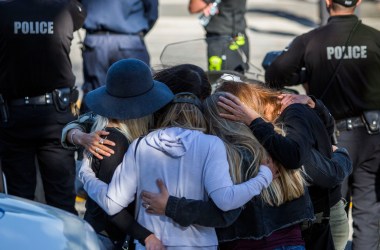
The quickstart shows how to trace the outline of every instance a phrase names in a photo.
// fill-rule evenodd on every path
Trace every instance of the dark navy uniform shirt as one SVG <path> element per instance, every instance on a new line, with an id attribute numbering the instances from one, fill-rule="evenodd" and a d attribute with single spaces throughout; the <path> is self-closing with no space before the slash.
<path id="1" fill-rule="evenodd" d="M 82 0 L 81 2 L 87 10 L 88 15 L 85 21 L 84 28 L 89 31 L 106 31 L 123 34 L 133 34 L 141 32 L 147 33 L 154 25 L 158 17 L 158 0 Z"/>
<path id="2" fill-rule="evenodd" d="M 343 55 L 343 48 L 352 29 L 359 20 L 355 15 L 348 15 L 344 16 L 335 16 L 331 17 L 326 25 L 313 30 L 294 39 L 288 50 L 281 55 L 271 64 L 266 73 L 266 80 L 270 85 L 278 87 L 291 84 L 292 74 L 299 71 L 304 65 L 307 70 L 307 74 L 309 89 L 309 94 L 321 99 L 331 112 L 335 119 L 341 119 L 351 117 L 360 116 L 363 111 L 370 110 L 380 110 L 380 31 L 363 24 L 359 24 Z M 322 99 L 321 96 L 326 88 L 334 72 L 335 67 L 341 58 L 343 58 L 337 76 L 333 81 Z"/>
<path id="3" fill-rule="evenodd" d="M 73 32 L 81 27 L 84 20 L 85 14 L 78 2 L 67 0 L 44 1 L 40 0 L 16 0 L 0 2 L 0 92 L 7 99 L 21 98 L 27 96 L 37 96 L 50 92 L 54 89 L 74 86 L 75 82 L 75 77 L 72 71 L 72 65 L 69 57 L 71 42 L 73 38 Z"/>

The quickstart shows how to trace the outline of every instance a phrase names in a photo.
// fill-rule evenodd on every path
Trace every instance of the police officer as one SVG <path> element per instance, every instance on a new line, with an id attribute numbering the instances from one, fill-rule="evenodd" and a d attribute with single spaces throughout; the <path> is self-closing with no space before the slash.
<path id="1" fill-rule="evenodd" d="M 75 172 L 74 151 L 64 149 L 60 143 L 60 136 L 63 126 L 75 118 L 70 107 L 76 100 L 77 94 L 74 90 L 75 79 L 69 56 L 73 32 L 82 26 L 85 15 L 80 4 L 73 0 L 54 0 L 49 1 L 33 0 L 0 1 L 0 93 L 3 100 L 0 104 L 1 116 L 0 143 L 2 147 L 1 158 L 3 170 L 7 179 L 8 193 L 30 199 L 34 199 L 36 184 L 36 162 L 39 166 L 44 188 L 46 202 L 51 205 L 76 214 L 74 184 Z"/>
<path id="2" fill-rule="evenodd" d="M 330 16 L 327 25 L 313 30 L 294 39 L 289 48 L 272 63 L 266 73 L 266 80 L 273 86 L 280 87 L 284 84 L 288 85 L 297 83 L 296 79 L 299 71 L 302 67 L 306 67 L 308 93 L 323 100 L 336 120 L 337 128 L 339 132 L 338 146 L 347 148 L 353 161 L 354 169 L 348 183 L 342 189 L 343 195 L 352 194 L 353 238 L 353 249 L 379 249 L 380 213 L 380 169 L 380 135 L 379 131 L 380 103 L 380 31 L 363 24 L 354 13 L 356 7 L 360 4 L 362 0 L 325 0 Z"/>
<path id="3" fill-rule="evenodd" d="M 84 94 L 105 84 L 107 69 L 115 62 L 121 59 L 131 58 L 135 58 L 143 61 L 149 65 L 150 57 L 144 41 L 144 37 L 152 28 L 158 18 L 158 0 L 114 0 L 110 1 L 98 0 L 81 0 L 87 11 L 87 16 L 84 25 L 86 31 L 86 35 L 83 46 L 83 69 L 84 83 L 82 87 Z M 89 111 L 85 103 L 82 103 L 81 109 L 81 113 Z"/>
<path id="4" fill-rule="evenodd" d="M 246 27 L 245 12 L 246 14 L 246 0 L 190 0 L 189 5 L 189 13 L 204 13 L 201 20 L 206 32 L 206 39 L 208 47 L 208 63 L 210 71 L 229 70 L 233 70 L 242 73 L 246 72 L 248 69 L 249 53 L 249 42 L 245 31 Z"/>

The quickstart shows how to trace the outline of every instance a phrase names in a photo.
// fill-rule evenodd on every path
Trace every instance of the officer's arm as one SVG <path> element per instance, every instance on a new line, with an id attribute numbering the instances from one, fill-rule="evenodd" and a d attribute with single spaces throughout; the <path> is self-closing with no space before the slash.
<path id="1" fill-rule="evenodd" d="M 85 19 L 87 15 L 87 13 L 83 6 L 79 1 L 75 0 L 71 0 L 70 3 L 69 9 L 73 20 L 74 30 L 74 31 L 80 29 L 83 25 Z"/>
<path id="2" fill-rule="evenodd" d="M 286 50 L 273 61 L 268 68 L 265 73 L 265 80 L 271 87 L 280 88 L 284 86 L 297 85 L 302 83 L 299 80 L 299 73 L 304 65 L 303 59 L 305 50 L 305 45 L 303 40 L 303 36 L 299 36 L 293 40 L 288 49 Z"/>

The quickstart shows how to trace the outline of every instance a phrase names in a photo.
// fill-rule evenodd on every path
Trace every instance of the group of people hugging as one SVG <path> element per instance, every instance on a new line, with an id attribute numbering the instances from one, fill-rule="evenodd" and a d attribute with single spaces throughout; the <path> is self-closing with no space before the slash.
<path id="1" fill-rule="evenodd" d="M 78 175 L 88 196 L 84 218 L 88 221 L 97 233 L 104 249 L 121 249 L 127 237 L 131 237 L 129 249 L 206 249 L 305 249 L 305 230 L 325 217 L 327 207 L 333 240 L 336 249 L 344 249 L 348 238 L 348 221 L 344 208 L 345 204 L 340 191 L 340 184 L 353 168 L 347 150 L 332 145 L 331 136 L 334 130 L 334 120 L 322 103 L 312 97 L 287 93 L 267 87 L 265 83 L 257 81 L 242 82 L 234 77 L 225 77 L 213 92 L 205 71 L 195 65 L 183 64 L 163 69 L 152 74 L 150 68 L 144 63 L 136 59 L 124 59 L 115 63 L 109 68 L 105 85 L 88 93 L 85 100 L 91 112 L 68 124 L 62 132 L 62 143 L 65 147 L 74 149 L 85 148 L 83 161 Z"/>

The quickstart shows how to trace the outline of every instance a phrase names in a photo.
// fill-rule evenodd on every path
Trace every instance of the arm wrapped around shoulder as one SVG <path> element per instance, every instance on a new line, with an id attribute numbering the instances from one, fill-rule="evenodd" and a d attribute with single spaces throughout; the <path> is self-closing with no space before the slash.
<path id="1" fill-rule="evenodd" d="M 331 188 L 339 184 L 341 184 L 346 177 L 351 174 L 352 170 L 352 162 L 349 156 L 348 151 L 344 148 L 339 148 L 333 152 L 332 158 L 328 158 L 319 154 L 319 152 L 314 149 L 312 149 L 309 160 L 303 165 L 303 169 L 306 180 L 311 184 L 312 184 L 327 188 Z"/>
<path id="2" fill-rule="evenodd" d="M 259 195 L 264 188 L 267 188 L 272 181 L 273 177 L 271 170 L 266 165 L 260 165 L 260 169 L 256 177 L 252 178 L 249 180 L 240 184 L 235 185 L 221 188 L 210 193 L 211 197 L 215 203 L 221 210 L 226 211 L 238 208 L 242 206 L 254 197 L 254 196 Z"/>

